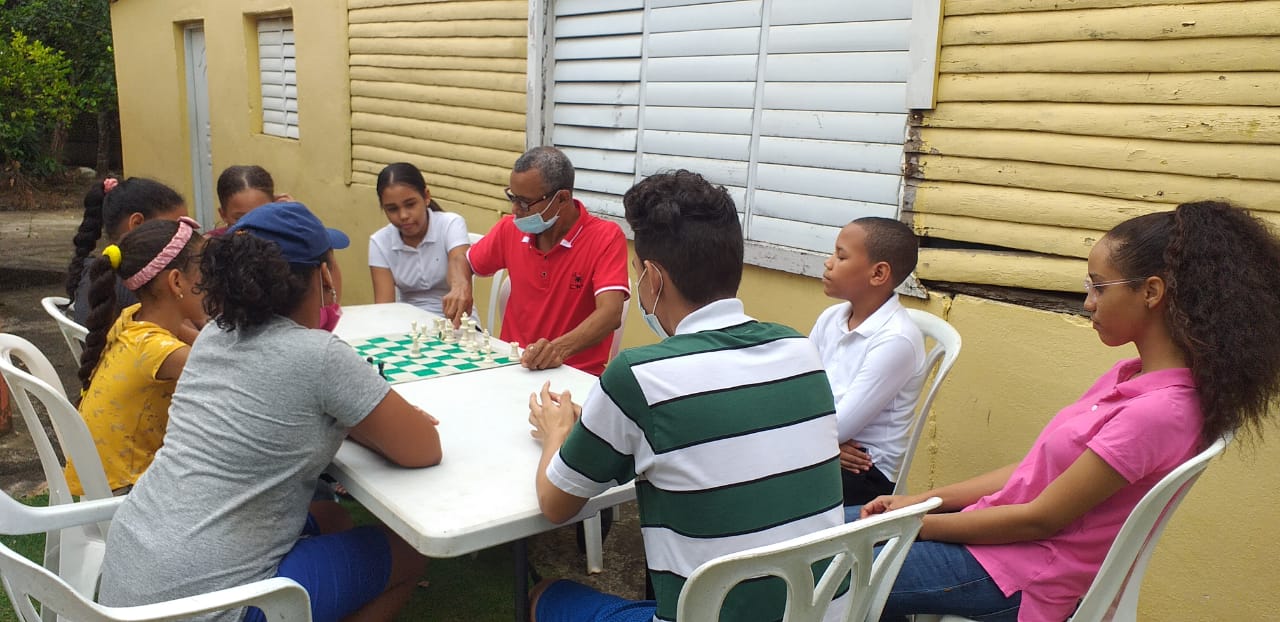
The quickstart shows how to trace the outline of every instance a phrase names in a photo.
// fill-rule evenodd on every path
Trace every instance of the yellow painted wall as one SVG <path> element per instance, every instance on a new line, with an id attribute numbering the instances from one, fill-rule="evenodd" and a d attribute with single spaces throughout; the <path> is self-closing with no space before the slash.
<path id="1" fill-rule="evenodd" d="M 914 116 L 906 204 L 917 232 L 926 237 L 971 242 L 1057 258 L 1062 270 L 1081 272 L 1088 247 L 1107 229 L 1129 216 L 1166 209 L 1188 200 L 1228 198 L 1276 224 L 1280 221 L 1280 106 L 1280 1 L 1248 0 L 1209 3 L 1138 0 L 951 0 L 944 2 L 936 109 Z M 921 278 L 1064 290 L 1060 276 L 1005 257 L 971 253 L 969 259 L 943 255 L 920 270 Z"/>
<path id="2" fill-rule="evenodd" d="M 127 174 L 153 176 L 191 194 L 180 22 L 203 19 L 207 37 L 215 172 L 233 163 L 260 163 L 275 175 L 279 187 L 314 207 L 324 220 L 352 234 L 353 248 L 340 254 L 348 305 L 369 302 L 366 236 L 385 223 L 376 205 L 370 174 L 381 164 L 401 157 L 419 163 L 442 204 L 465 215 L 473 231 L 484 231 L 497 219 L 504 176 L 498 154 L 513 160 L 522 147 L 514 138 L 523 132 L 523 71 L 523 1 L 421 2 L 410 0 L 351 0 L 349 9 L 340 3 L 246 0 L 120 0 L 112 4 Z M 1115 360 L 1131 353 L 1106 349 L 1079 317 L 959 296 L 934 296 L 930 301 L 906 300 L 949 319 L 965 338 L 964 350 L 935 407 L 934 419 L 909 480 L 914 489 L 947 482 L 1016 460 L 1052 414 L 1077 396 Z M 1201 481 L 1168 529 L 1145 581 L 1141 619 L 1178 621 L 1280 619 L 1280 568 L 1273 561 L 1280 549 L 1267 529 L 1280 513 L 1280 443 L 1272 426 L 1272 443 L 1248 454 L 1235 447 Z M 935 180 L 926 175 L 918 189 L 922 213 L 994 221 L 1017 219 L 1066 231 L 1102 231 L 1124 216 L 1164 207 L 1149 197 L 1165 186 L 1132 183 L 1147 177 L 1122 177 L 1107 187 L 1108 174 L 1080 194 L 1025 184 Z M 1246 133 L 1255 144 L 1280 145 L 1280 134 L 1270 110 L 1231 102 L 1139 106 L 1090 103 L 1095 136 L 1236 145 Z M 301 141 L 260 135 L 254 71 L 244 58 L 252 28 L 244 16 L 291 9 L 296 24 Z M 927 124 L 972 130 L 1004 120 L 1003 130 L 1056 133 L 1077 123 L 1078 104 L 958 103 L 947 99 L 966 79 L 955 75 Z M 741 293 L 751 314 L 807 332 L 818 313 L 829 304 L 817 280 L 748 266 Z M 1062 257 L 999 257 L 999 282 L 1018 285 L 1028 267 L 1065 287 L 1082 279 L 1076 257 L 1088 234 L 1029 236 L 1073 251 Z M 1017 8 L 1110 7 L 1106 0 L 948 0 L 948 21 L 961 14 L 1019 15 Z M 980 282 L 989 258 L 973 259 L 963 251 L 927 252 L 921 260 L 952 280 Z M 985 174 L 996 180 L 1008 164 L 984 157 L 942 155 L 925 159 L 961 171 L 972 162 L 993 163 Z M 632 303 L 624 345 L 654 342 Z M 1079 166 L 1030 162 L 1038 176 Z M 964 230 L 964 220 L 934 220 L 938 229 Z M 481 279 L 476 286 L 479 307 L 485 308 L 489 283 Z M 1205 3 L 1203 8 L 1227 10 L 1240 3 Z M 1072 33 L 1052 19 L 1041 26 Z M 1278 88 L 1254 96 L 1274 99 Z M 1063 10 L 1055 18 L 1079 17 Z M 1195 81 L 1174 84 L 1207 88 Z M 1135 6 L 1163 3 L 1133 0 Z"/>
<path id="3" fill-rule="evenodd" d="M 487 231 L 507 205 L 501 193 L 510 166 L 523 149 L 524 35 L 513 36 L 512 1 L 438 2 L 351 2 L 350 11 L 341 3 L 282 0 L 127 0 L 111 3 L 126 174 L 154 177 L 171 185 L 190 198 L 192 189 L 182 25 L 203 21 L 206 36 L 214 176 L 231 164 L 259 164 L 271 172 L 278 188 L 310 206 L 328 224 L 345 230 L 352 239 L 352 247 L 338 254 L 344 275 L 344 300 L 349 303 L 367 302 L 372 297 L 367 265 L 367 238 L 385 223 L 373 187 L 376 172 L 393 160 L 408 160 L 421 166 L 434 195 L 446 209 L 463 214 L 472 231 Z M 254 16 L 292 11 L 296 41 L 300 140 L 262 135 L 256 59 Z M 520 100 L 520 110 L 498 113 L 478 103 L 473 109 L 460 104 L 490 99 L 484 91 L 453 86 L 474 75 L 519 87 L 503 101 Z M 458 47 L 454 33 L 463 32 L 486 44 L 491 40 L 478 34 L 492 31 L 503 50 L 520 49 L 516 58 L 475 61 L 455 50 L 476 52 L 476 48 Z M 438 30 L 409 31 L 412 37 L 394 36 L 414 27 L 414 19 Z M 384 29 L 367 21 L 384 16 L 401 20 Z M 478 281 L 481 304 L 487 299 L 487 280 Z M 434 91 L 463 98 L 431 100 Z M 519 29 L 524 29 L 523 8 L 517 12 Z M 365 92 L 387 94 L 385 99 L 360 95 Z M 376 81 L 393 76 L 406 84 Z M 445 69 L 420 69 L 436 63 Z M 401 146 L 396 151 L 374 145 Z M 348 27 L 352 49 L 348 55 Z"/>

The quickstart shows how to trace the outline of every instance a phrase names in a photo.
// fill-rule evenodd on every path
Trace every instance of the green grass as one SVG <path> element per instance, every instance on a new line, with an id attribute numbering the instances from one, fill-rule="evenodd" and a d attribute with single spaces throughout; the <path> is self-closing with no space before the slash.
<path id="1" fill-rule="evenodd" d="M 45 540 L 44 533 L 24 536 L 14 536 L 0 535 L 0 544 L 18 552 L 37 563 L 42 563 Z M 17 616 L 5 592 L 0 589 L 0 622 L 17 622 Z M 48 493 L 22 499 L 19 501 L 32 506 L 48 506 Z"/>
<path id="2" fill-rule="evenodd" d="M 506 622 L 513 619 L 513 560 L 510 546 L 505 546 L 480 552 L 474 559 L 469 555 L 453 559 L 430 560 L 427 573 L 428 587 L 418 589 L 398 618 L 405 622 L 427 620 L 435 622 Z M 42 562 L 45 534 L 24 536 L 0 536 L 1 543 L 38 563 Z M 371 524 L 377 522 L 362 506 L 352 501 L 344 501 L 343 505 L 350 511 L 358 524 Z M 6 595 L 0 589 L 0 622 L 17 622 L 17 617 Z M 47 493 L 20 500 L 28 505 L 45 506 L 48 502 Z"/>
<path id="3" fill-rule="evenodd" d="M 514 618 L 513 572 L 513 554 L 510 546 L 502 546 L 480 552 L 474 559 L 471 555 L 450 559 L 433 559 L 429 561 L 426 577 L 429 587 L 416 589 L 412 599 L 397 618 L 405 622 L 427 620 L 435 622 L 506 622 Z M 357 524 L 376 524 L 377 520 L 355 501 L 345 500 L 341 504 L 348 509 Z"/>

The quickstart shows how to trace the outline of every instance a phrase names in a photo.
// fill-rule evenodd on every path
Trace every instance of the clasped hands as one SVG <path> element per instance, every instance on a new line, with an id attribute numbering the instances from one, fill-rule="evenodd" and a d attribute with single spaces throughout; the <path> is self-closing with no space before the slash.
<path id="1" fill-rule="evenodd" d="M 545 382 L 539 393 L 531 393 L 529 400 L 529 422 L 533 429 L 529 432 L 533 438 L 545 444 L 550 443 L 557 447 L 562 444 L 581 415 L 581 407 L 573 402 L 569 390 L 554 394 L 550 389 L 550 382 Z"/>

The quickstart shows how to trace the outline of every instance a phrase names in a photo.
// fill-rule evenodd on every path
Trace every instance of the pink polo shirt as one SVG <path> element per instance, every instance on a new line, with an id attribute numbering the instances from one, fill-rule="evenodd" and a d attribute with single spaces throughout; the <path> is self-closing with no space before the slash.
<path id="1" fill-rule="evenodd" d="M 1049 539 L 997 545 L 970 545 L 966 546 L 1007 596 L 1022 590 L 1019 622 L 1063 621 L 1070 615 L 1095 576 L 1114 539 L 1133 507 L 1161 478 L 1199 451 L 1202 420 L 1199 398 L 1189 368 L 1158 370 L 1124 382 L 1141 369 L 1140 359 L 1120 361 L 1073 404 L 1063 409 L 1050 421 L 1002 489 L 977 501 L 963 511 L 1030 502 L 1089 448 L 1131 483 Z"/>

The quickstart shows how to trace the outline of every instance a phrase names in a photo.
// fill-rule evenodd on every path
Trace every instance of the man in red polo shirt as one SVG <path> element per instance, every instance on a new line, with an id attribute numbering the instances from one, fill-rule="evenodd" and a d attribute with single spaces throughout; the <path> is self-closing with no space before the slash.
<path id="1" fill-rule="evenodd" d="M 516 161 L 506 193 L 512 205 L 512 214 L 501 219 L 467 254 L 472 271 L 486 277 L 505 267 L 511 279 L 511 292 L 503 317 L 500 339 L 527 347 L 521 362 L 528 369 L 545 369 L 565 364 L 598 376 L 603 372 L 612 342 L 612 333 L 620 324 L 623 306 L 629 295 L 626 238 L 617 224 L 594 217 L 573 195 L 574 168 L 564 153 L 553 147 L 534 147 Z"/>

